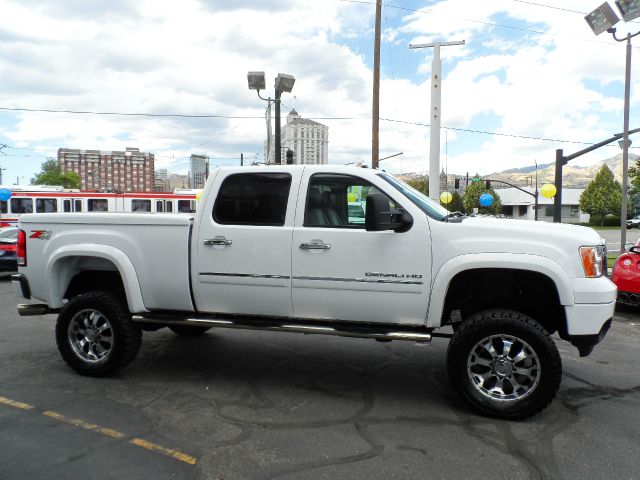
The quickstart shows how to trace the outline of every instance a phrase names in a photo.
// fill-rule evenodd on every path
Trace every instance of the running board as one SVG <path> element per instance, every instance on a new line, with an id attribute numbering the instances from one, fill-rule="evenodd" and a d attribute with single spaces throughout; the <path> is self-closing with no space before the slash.
<path id="1" fill-rule="evenodd" d="M 270 319 L 248 317 L 214 318 L 201 317 L 197 318 L 172 315 L 150 313 L 132 315 L 133 322 L 167 325 L 189 325 L 193 326 L 272 331 L 327 335 L 375 339 L 382 341 L 400 340 L 427 343 L 431 341 L 432 337 L 431 330 L 424 327 L 336 321 L 311 321 L 303 323 L 298 323 L 294 320 L 280 318 Z"/>

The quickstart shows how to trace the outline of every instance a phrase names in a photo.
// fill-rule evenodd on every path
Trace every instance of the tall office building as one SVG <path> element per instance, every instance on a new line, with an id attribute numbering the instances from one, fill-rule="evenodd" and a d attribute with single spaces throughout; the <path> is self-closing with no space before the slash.
<path id="1" fill-rule="evenodd" d="M 202 189 L 209 175 L 209 157 L 205 155 L 201 155 L 191 154 L 190 160 L 189 181 L 189 188 Z"/>
<path id="2" fill-rule="evenodd" d="M 58 164 L 63 172 L 74 172 L 80 176 L 81 190 L 131 192 L 154 192 L 154 154 L 146 152 L 140 152 L 139 148 L 131 148 L 127 147 L 125 151 L 110 151 L 75 149 L 62 148 L 58 149 Z"/>
<path id="3" fill-rule="evenodd" d="M 293 164 L 328 164 L 328 126 L 301 117 L 294 108 L 287 116 L 287 123 L 281 128 L 281 143 L 282 149 L 281 160 L 283 164 L 286 163 L 286 150 L 293 150 Z M 267 151 L 267 142 L 264 143 L 265 161 L 275 162 L 275 142 L 273 136 Z"/>

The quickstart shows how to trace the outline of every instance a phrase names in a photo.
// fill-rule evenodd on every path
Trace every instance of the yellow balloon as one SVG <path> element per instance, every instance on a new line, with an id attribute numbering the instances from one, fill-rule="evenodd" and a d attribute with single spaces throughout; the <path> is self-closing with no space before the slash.
<path id="1" fill-rule="evenodd" d="M 551 198 L 555 196 L 557 192 L 555 185 L 551 184 L 544 184 L 541 188 L 540 192 L 542 196 L 547 198 Z"/>
<path id="2" fill-rule="evenodd" d="M 195 199 L 196 197 L 196 201 L 199 201 L 201 196 L 203 192 L 202 191 L 198 191 L 196 194 Z"/>
<path id="3" fill-rule="evenodd" d="M 440 199 L 441 203 L 446 204 L 450 203 L 452 200 L 452 194 L 449 192 L 442 192 L 440 196 Z"/>

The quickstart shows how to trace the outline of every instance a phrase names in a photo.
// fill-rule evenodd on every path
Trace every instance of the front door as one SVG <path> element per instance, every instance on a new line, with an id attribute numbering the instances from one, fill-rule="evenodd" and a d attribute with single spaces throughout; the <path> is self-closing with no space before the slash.
<path id="1" fill-rule="evenodd" d="M 428 307 L 431 265 L 431 248 L 428 222 L 424 214 L 382 179 L 374 178 L 375 184 L 354 175 L 328 174 L 308 167 L 302 180 L 301 191 L 307 190 L 306 200 L 299 203 L 293 235 L 292 258 L 292 292 L 294 316 L 298 318 L 415 324 L 424 324 Z M 390 206 L 405 209 L 414 216 L 414 223 L 408 231 L 397 233 L 393 231 L 365 231 L 364 219 L 367 193 L 383 193 L 389 198 Z"/>
<path id="2" fill-rule="evenodd" d="M 194 294 L 198 311 L 210 313 L 233 313 L 266 316 L 290 317 L 292 313 L 291 296 L 291 242 L 296 201 L 302 169 L 287 169 L 275 166 L 255 171 L 238 170 L 218 174 L 210 192 L 219 192 L 215 202 L 205 199 L 201 206 L 209 205 L 210 211 L 200 212 L 194 236 L 197 240 L 193 247 Z"/>

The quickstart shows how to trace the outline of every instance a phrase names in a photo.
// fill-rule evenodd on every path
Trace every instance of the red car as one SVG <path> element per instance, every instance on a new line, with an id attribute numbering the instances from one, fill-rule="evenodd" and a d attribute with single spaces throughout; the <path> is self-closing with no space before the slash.
<path id="1" fill-rule="evenodd" d="M 613 269 L 611 279 L 616 285 L 618 289 L 617 303 L 621 304 L 636 307 L 640 306 L 640 238 L 634 246 L 630 248 L 628 252 L 623 254 L 617 259 Z"/>

